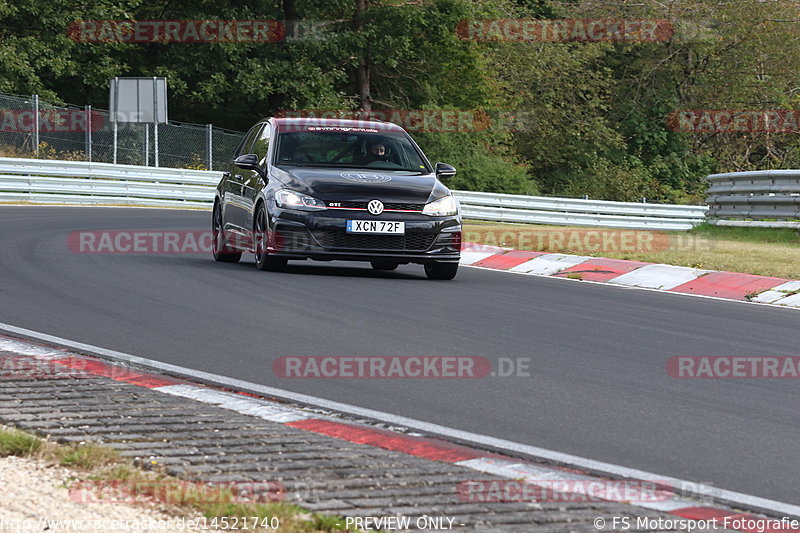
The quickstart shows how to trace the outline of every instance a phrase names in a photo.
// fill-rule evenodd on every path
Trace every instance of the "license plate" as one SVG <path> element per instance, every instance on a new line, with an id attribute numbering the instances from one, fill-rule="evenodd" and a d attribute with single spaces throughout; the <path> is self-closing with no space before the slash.
<path id="1" fill-rule="evenodd" d="M 405 222 L 400 222 L 373 220 L 347 220 L 346 233 L 362 233 L 385 234 L 404 234 L 405 230 Z"/>

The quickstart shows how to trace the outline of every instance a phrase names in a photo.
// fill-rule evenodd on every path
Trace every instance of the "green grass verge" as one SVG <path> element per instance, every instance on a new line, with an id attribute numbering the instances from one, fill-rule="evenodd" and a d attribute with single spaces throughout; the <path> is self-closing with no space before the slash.
<path id="1" fill-rule="evenodd" d="M 0 431 L 0 456 L 5 457 L 10 455 L 19 456 L 30 456 L 36 453 L 41 449 L 43 442 L 41 439 L 27 433 L 18 430 L 1 428 Z"/>
<path id="2" fill-rule="evenodd" d="M 800 247 L 800 230 L 784 228 L 735 227 L 714 225 L 707 223 L 703 223 L 687 233 L 701 235 L 711 238 L 736 241 L 741 242 L 764 243 L 783 243 Z"/>

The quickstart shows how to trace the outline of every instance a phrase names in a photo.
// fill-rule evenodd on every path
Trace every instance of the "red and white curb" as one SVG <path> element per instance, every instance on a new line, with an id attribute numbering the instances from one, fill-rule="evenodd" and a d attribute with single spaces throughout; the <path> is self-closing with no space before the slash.
<path id="1" fill-rule="evenodd" d="M 706 270 L 687 267 L 594 257 L 515 250 L 469 243 L 465 243 L 462 252 L 461 265 L 531 275 L 565 278 L 716 298 L 763 303 L 800 309 L 800 281 L 765 276 Z"/>
<path id="2" fill-rule="evenodd" d="M 456 443 L 440 438 L 423 436 L 417 433 L 404 433 L 372 427 L 365 421 L 358 423 L 343 421 L 335 416 L 254 396 L 247 392 L 230 392 L 151 372 L 137 370 L 92 357 L 77 355 L 64 348 L 56 348 L 0 334 L 0 350 L 47 361 L 75 369 L 92 376 L 101 376 L 168 394 L 205 403 L 236 412 L 347 441 L 387 449 L 430 460 L 453 464 L 481 473 L 535 485 L 547 484 L 556 481 L 579 482 L 563 484 L 558 493 L 565 493 L 567 502 L 573 486 L 577 498 L 586 497 L 585 482 L 613 483 L 613 479 L 595 476 L 580 468 L 588 466 L 593 471 L 608 472 L 639 481 L 655 481 L 666 488 L 658 491 L 660 497 L 633 501 L 611 498 L 602 500 L 624 503 L 689 519 L 700 520 L 742 518 L 746 520 L 759 520 L 757 516 L 714 505 L 706 505 L 701 501 L 714 497 L 724 501 L 784 516 L 800 516 L 800 507 L 713 488 L 700 484 L 615 466 L 487 437 L 468 439 L 479 436 L 456 430 L 448 431 L 454 438 L 492 445 L 506 444 L 504 448 L 571 465 L 567 467 L 545 465 Z M 449 433 L 443 427 L 352 406 L 350 412 L 376 413 L 373 419 L 415 429 L 441 428 L 439 433 Z M 30 339 L 36 333 L 0 323 L 3 330 L 13 329 Z M 733 530 L 764 533 L 763 529 L 744 527 Z M 250 389 L 267 389 L 269 393 L 279 390 L 250 384 Z M 234 380 L 219 375 L 219 381 L 222 386 Z M 58 338 L 38 333 L 47 342 Z M 283 397 L 302 396 L 283 390 Z M 343 405 L 322 401 L 323 407 Z M 787 529 L 766 529 L 767 532 L 791 531 Z M 195 372 L 184 368 L 181 374 L 190 375 Z M 681 495 L 687 493 L 696 495 L 700 500 Z M 96 348 L 109 354 L 127 355 Z M 208 374 L 196 372 L 206 380 Z M 680 493 L 673 491 L 673 487 L 681 487 Z M 59 339 L 64 346 L 71 341 Z M 144 360 L 135 356 L 127 356 L 132 359 Z M 83 347 L 88 345 L 71 343 Z"/>
<path id="3" fill-rule="evenodd" d="M 800 289 L 800 281 L 789 281 L 761 293 L 752 300 L 764 303 L 782 303 L 785 305 L 800 307 L 800 297 L 797 296 Z"/>

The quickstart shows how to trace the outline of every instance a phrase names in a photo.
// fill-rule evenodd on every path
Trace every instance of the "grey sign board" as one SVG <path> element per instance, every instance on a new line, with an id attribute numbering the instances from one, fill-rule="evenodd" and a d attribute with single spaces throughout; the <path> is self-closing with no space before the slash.
<path id="1" fill-rule="evenodd" d="M 165 77 L 116 77 L 111 81 L 110 96 L 110 116 L 112 122 L 157 123 L 167 123 L 167 83 Z"/>

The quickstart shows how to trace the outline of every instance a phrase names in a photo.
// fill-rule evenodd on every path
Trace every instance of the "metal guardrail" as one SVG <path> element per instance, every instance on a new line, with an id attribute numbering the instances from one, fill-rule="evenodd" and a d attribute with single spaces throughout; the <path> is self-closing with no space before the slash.
<path id="1" fill-rule="evenodd" d="M 0 158 L 0 201 L 25 201 L 34 203 L 131 205 L 175 207 L 210 208 L 214 195 L 214 190 L 221 177 L 221 172 L 132 165 L 120 165 L 76 161 Z"/>
<path id="2" fill-rule="evenodd" d="M 736 172 L 710 175 L 707 179 L 709 183 L 708 196 L 709 209 L 708 216 L 711 223 L 719 225 L 771 227 L 798 227 L 800 223 L 800 170 L 770 170 L 762 171 Z"/>
<path id="3" fill-rule="evenodd" d="M 221 177 L 221 172 L 53 160 L 0 158 L 0 201 L 25 201 L 33 203 L 127 205 L 202 208 L 211 208 L 215 188 Z M 461 191 L 453 191 L 461 203 L 465 218 L 490 221 L 641 229 L 688 230 L 704 220 L 706 206 L 686 206 L 540 197 Z"/>
<path id="4" fill-rule="evenodd" d="M 615 227 L 631 229 L 688 230 L 705 220 L 706 206 L 689 206 L 662 204 L 622 202 L 542 197 L 459 191 L 454 191 L 455 196 L 461 201 L 464 218 L 502 222 L 605 227 Z"/>

